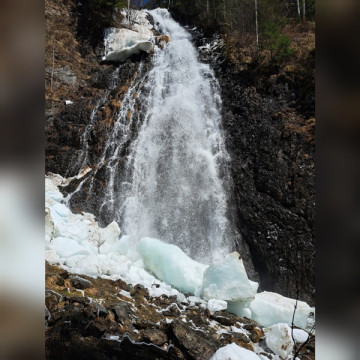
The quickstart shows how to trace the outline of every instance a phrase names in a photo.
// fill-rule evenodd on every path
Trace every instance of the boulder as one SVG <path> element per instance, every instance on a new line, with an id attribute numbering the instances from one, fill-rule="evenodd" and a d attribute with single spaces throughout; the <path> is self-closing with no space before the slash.
<path id="1" fill-rule="evenodd" d="M 92 286 L 91 282 L 90 281 L 78 276 L 71 276 L 69 277 L 71 281 L 73 286 L 78 289 L 86 289 Z"/>
<path id="2" fill-rule="evenodd" d="M 130 323 L 131 321 L 131 316 L 133 312 L 132 312 L 130 304 L 127 303 L 127 302 L 121 301 L 123 302 L 116 303 L 115 305 L 111 306 L 115 313 L 116 319 L 118 322 L 124 325 Z"/>
<path id="3" fill-rule="evenodd" d="M 172 322 L 171 327 L 175 336 L 179 342 L 183 347 L 187 349 L 188 353 L 196 360 L 205 360 L 209 359 L 214 354 L 216 350 L 219 346 L 218 342 L 213 339 L 209 337 L 204 336 L 204 332 L 194 330 L 191 326 L 178 319 Z"/>
<path id="4" fill-rule="evenodd" d="M 162 50 L 166 44 L 171 41 L 171 37 L 167 35 L 163 34 L 159 36 L 156 36 L 155 39 L 155 44 L 159 46 Z"/>
<path id="5" fill-rule="evenodd" d="M 141 333 L 145 342 L 149 342 L 155 345 L 161 346 L 162 345 L 168 341 L 168 338 L 165 332 L 161 330 L 155 329 L 146 329 L 141 332 Z"/>

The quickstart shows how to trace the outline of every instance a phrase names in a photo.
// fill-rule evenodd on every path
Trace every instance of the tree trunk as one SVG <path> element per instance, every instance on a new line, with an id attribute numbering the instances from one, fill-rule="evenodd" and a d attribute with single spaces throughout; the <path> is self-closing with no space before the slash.
<path id="1" fill-rule="evenodd" d="M 257 0 L 255 0 L 255 17 L 256 33 L 256 45 L 258 48 L 259 43 L 258 30 L 258 13 Z"/>
<path id="2" fill-rule="evenodd" d="M 214 17 L 216 21 L 217 18 L 216 9 L 214 0 L 213 1 L 213 5 Z"/>
<path id="3" fill-rule="evenodd" d="M 296 0 L 297 4 L 297 11 L 299 18 L 300 20 L 301 18 L 300 8 L 300 4 L 299 0 Z"/>
<path id="4" fill-rule="evenodd" d="M 302 20 L 304 23 L 306 20 L 306 9 L 305 0 L 302 0 L 303 9 Z"/>

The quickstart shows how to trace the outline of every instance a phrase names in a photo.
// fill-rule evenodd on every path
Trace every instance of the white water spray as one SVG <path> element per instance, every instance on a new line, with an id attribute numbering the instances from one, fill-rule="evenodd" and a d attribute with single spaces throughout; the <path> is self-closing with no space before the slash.
<path id="1" fill-rule="evenodd" d="M 220 177 L 220 170 L 224 173 L 228 159 L 219 125 L 221 120 L 219 87 L 213 72 L 208 65 L 199 62 L 189 34 L 173 20 L 166 9 L 157 9 L 150 12 L 155 21 L 157 30 L 170 36 L 171 40 L 163 50 L 155 49 L 152 69 L 149 73 L 147 82 L 148 96 L 144 99 L 146 112 L 144 121 L 139 131 L 138 138 L 133 142 L 127 166 L 130 177 L 131 187 L 126 193 L 126 198 L 123 208 L 123 231 L 137 239 L 147 235 L 177 245 L 193 258 L 208 263 L 215 258 L 222 256 L 230 250 L 228 235 L 229 222 L 226 216 L 227 204 L 226 192 L 224 188 L 224 177 Z"/>

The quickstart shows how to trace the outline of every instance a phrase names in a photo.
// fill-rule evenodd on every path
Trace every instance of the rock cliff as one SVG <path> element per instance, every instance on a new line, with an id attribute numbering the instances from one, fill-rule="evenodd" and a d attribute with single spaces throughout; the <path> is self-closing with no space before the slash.
<path id="1" fill-rule="evenodd" d="M 253 63 L 241 65 L 233 63 L 226 53 L 224 44 L 217 36 L 205 40 L 200 33 L 195 29 L 194 40 L 199 47 L 201 59 L 212 64 L 221 87 L 223 106 L 223 127 L 226 135 L 226 145 L 231 157 L 231 171 L 233 182 L 231 205 L 234 211 L 239 231 L 249 247 L 255 268 L 259 275 L 262 289 L 276 291 L 288 296 L 305 300 L 312 304 L 315 300 L 315 161 L 314 74 L 314 59 L 312 51 L 306 53 L 305 59 L 298 60 L 295 66 L 274 63 L 260 64 Z M 310 35 L 306 33 L 302 37 L 313 35 L 310 30 Z"/>

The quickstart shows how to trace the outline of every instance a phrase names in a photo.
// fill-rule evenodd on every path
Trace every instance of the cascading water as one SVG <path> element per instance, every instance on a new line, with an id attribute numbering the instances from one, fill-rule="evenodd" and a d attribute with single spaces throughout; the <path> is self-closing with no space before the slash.
<path id="1" fill-rule="evenodd" d="M 68 206 L 72 206 L 72 201 L 77 202 L 76 195 L 80 195 L 87 197 L 96 196 L 98 199 L 97 204 L 97 215 L 104 223 L 115 220 L 119 222 L 118 213 L 119 204 L 123 202 L 122 195 L 118 193 L 115 179 L 119 174 L 119 158 L 134 135 L 135 130 L 138 126 L 136 122 L 140 122 L 139 117 L 135 110 L 136 106 L 136 99 L 135 94 L 139 95 L 141 85 L 143 81 L 143 62 L 140 62 L 131 85 L 122 99 L 121 107 L 115 115 L 116 120 L 114 125 L 108 133 L 100 154 L 95 161 L 91 161 L 89 142 L 91 136 L 91 132 L 99 119 L 97 115 L 98 111 L 108 100 L 109 95 L 112 90 L 116 89 L 118 82 L 117 78 L 119 73 L 119 68 L 114 69 L 108 89 L 103 92 L 95 102 L 87 125 L 81 137 L 82 150 L 80 155 L 74 163 L 73 168 L 80 169 L 79 174 L 83 173 L 87 166 L 92 170 L 92 176 L 88 178 L 86 176 L 73 191 L 66 195 L 65 202 Z M 104 173 L 103 180 L 104 183 L 101 189 L 94 189 L 94 180 L 100 171 Z"/>
<path id="2" fill-rule="evenodd" d="M 227 202 L 225 187 L 226 169 L 228 158 L 219 126 L 221 119 L 220 111 L 221 105 L 218 84 L 210 67 L 199 62 L 189 34 L 172 19 L 168 11 L 164 9 L 157 9 L 149 12 L 154 18 L 158 32 L 170 35 L 171 40 L 163 50 L 155 49 L 152 68 L 148 75 L 146 86 L 149 95 L 142 101 L 146 110 L 145 119 L 133 144 L 127 162 L 128 182 L 123 188 L 125 201 L 121 210 L 122 230 L 136 239 L 145 236 L 155 237 L 178 246 L 194 259 L 208 263 L 230 251 L 229 222 L 226 216 Z"/>

